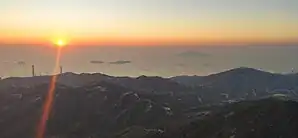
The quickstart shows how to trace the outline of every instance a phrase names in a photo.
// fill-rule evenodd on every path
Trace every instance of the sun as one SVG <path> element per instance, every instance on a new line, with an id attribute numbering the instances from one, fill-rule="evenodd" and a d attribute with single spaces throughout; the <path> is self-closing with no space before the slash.
<path id="1" fill-rule="evenodd" d="M 67 45 L 66 41 L 62 39 L 57 39 L 59 40 L 56 40 L 54 44 L 56 45 L 54 46 L 61 47 L 65 47 Z"/>

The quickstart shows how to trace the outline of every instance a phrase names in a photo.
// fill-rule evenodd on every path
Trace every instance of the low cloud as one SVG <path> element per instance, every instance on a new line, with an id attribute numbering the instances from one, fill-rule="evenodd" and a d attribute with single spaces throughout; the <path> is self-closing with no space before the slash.
<path id="1" fill-rule="evenodd" d="M 120 65 L 124 64 L 128 64 L 133 63 L 131 61 L 123 60 L 119 60 L 117 61 L 109 62 L 109 64 Z"/>
<path id="2" fill-rule="evenodd" d="M 211 54 L 197 51 L 188 51 L 184 52 L 177 54 L 177 56 L 182 57 L 199 57 L 204 58 L 202 57 L 207 57 L 211 56 Z"/>
<path id="3" fill-rule="evenodd" d="M 91 64 L 101 64 L 106 63 L 104 61 L 94 60 L 90 61 Z"/>

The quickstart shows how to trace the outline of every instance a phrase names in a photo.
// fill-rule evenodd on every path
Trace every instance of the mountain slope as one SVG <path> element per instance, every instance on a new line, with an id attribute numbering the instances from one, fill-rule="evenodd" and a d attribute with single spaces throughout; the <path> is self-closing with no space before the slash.
<path id="1" fill-rule="evenodd" d="M 295 92 L 298 91 L 298 76 L 294 75 L 289 75 L 275 74 L 254 69 L 250 68 L 237 68 L 223 72 L 202 77 L 201 76 L 196 79 L 192 76 L 179 78 L 179 76 L 171 79 L 181 84 L 194 87 L 194 86 L 203 88 L 206 90 L 214 92 L 215 90 L 217 93 L 217 95 L 221 95 L 227 99 L 254 99 L 274 94 L 279 93 L 285 94 L 298 97 L 298 93 Z"/>
<path id="2" fill-rule="evenodd" d="M 77 138 L 98 137 L 108 137 L 111 132 L 117 132 L 128 127 L 137 126 L 141 126 L 151 128 L 157 127 L 172 121 L 181 115 L 181 109 L 187 108 L 187 103 L 195 104 L 195 102 L 188 99 L 178 102 L 178 98 L 169 94 L 160 94 L 148 93 L 128 88 L 109 82 L 102 81 L 92 83 L 76 88 L 58 84 L 56 89 L 53 107 L 48 123 L 46 135 L 50 137 Z M 8 89 L 0 90 L 0 126 L 1 130 L 0 137 L 9 138 L 20 138 L 18 137 L 29 138 L 34 137 L 35 130 L 41 114 L 42 105 L 49 87 L 48 83 L 30 87 L 13 87 Z"/>
<path id="3" fill-rule="evenodd" d="M 259 101 L 242 102 L 226 106 L 213 113 L 213 114 L 202 119 L 195 121 L 191 121 L 191 122 L 181 126 L 177 126 L 175 130 L 167 131 L 165 133 L 156 135 L 149 137 L 156 138 L 198 138 L 196 137 L 205 138 L 215 137 L 218 138 L 262 138 L 267 137 L 278 138 L 283 137 L 290 138 L 294 138 L 298 137 L 297 128 L 298 130 L 298 103 L 291 101 L 286 101 L 274 99 L 267 99 Z"/>
<path id="4" fill-rule="evenodd" d="M 90 137 L 107 138 L 131 138 L 152 137 L 156 138 L 161 137 L 165 138 L 186 137 L 237 137 L 242 138 L 247 136 L 256 137 L 270 137 L 279 136 L 293 137 L 298 136 L 292 130 L 297 128 L 295 117 L 297 114 L 297 103 L 285 100 L 295 100 L 295 91 L 275 90 L 277 91 L 264 91 L 263 88 L 282 88 L 293 89 L 298 86 L 295 82 L 297 75 L 285 75 L 273 74 L 250 69 L 245 69 L 241 68 L 222 73 L 211 75 L 203 78 L 205 85 L 192 87 L 182 85 L 172 80 L 159 77 L 151 77 L 141 76 L 137 78 L 123 77 L 114 77 L 101 74 L 76 74 L 68 73 L 59 75 L 53 108 L 48 123 L 46 137 L 76 138 L 86 138 Z M 43 77 L 23 78 L 13 78 L 0 81 L 0 137 L 7 138 L 29 138 L 33 137 L 40 117 L 42 105 L 48 90 L 49 84 L 43 80 L 49 81 L 51 76 L 41 76 Z M 263 100 L 243 102 L 250 99 L 263 99 Z M 273 136 L 269 132 L 275 132 Z"/>

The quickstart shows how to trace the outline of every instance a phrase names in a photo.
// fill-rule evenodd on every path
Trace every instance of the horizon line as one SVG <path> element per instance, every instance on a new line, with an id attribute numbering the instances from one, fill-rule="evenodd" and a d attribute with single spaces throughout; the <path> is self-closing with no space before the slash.
<path id="1" fill-rule="evenodd" d="M 296 42 L 253 42 L 233 43 L 188 43 L 155 43 L 145 44 L 139 43 L 134 44 L 134 43 L 129 44 L 121 43 L 112 43 L 114 44 L 108 43 L 96 43 L 90 44 L 92 43 L 78 44 L 73 44 L 71 43 L 67 44 L 68 46 L 81 47 L 112 47 L 110 46 L 117 47 L 179 47 L 183 46 L 187 47 L 189 46 L 193 47 L 200 46 L 202 47 L 207 46 L 298 46 L 298 41 Z M 51 47 L 55 44 L 36 43 L 1 43 L 0 41 L 0 47 L 3 46 L 46 46 Z"/>
<path id="2" fill-rule="evenodd" d="M 239 69 L 249 69 L 266 73 L 281 75 L 288 75 L 297 74 L 298 72 L 286 72 L 288 73 L 282 72 L 275 72 L 268 70 L 264 70 L 261 68 L 246 67 L 238 66 L 240 67 L 228 68 L 222 70 L 222 71 L 207 73 L 209 74 L 203 75 L 192 74 L 186 75 L 188 74 L 180 75 L 176 74 L 178 75 L 169 76 L 165 77 L 166 76 L 150 75 L 139 75 L 135 76 L 123 75 L 113 75 L 101 72 L 74 72 L 70 71 L 62 73 L 54 74 L 48 74 L 37 76 L 22 76 L 16 77 L 18 76 L 12 77 L 14 76 L 7 77 L 3 77 L 5 78 L 0 79 L 0 81 L 7 79 L 20 78 L 25 78 L 42 77 L 61 76 L 61 75 L 70 73 L 76 75 L 80 75 L 89 74 L 94 75 L 98 74 L 105 75 L 111 77 L 124 77 L 137 78 L 142 76 L 149 77 L 153 77 L 170 78 L 182 76 L 190 76 L 206 77 L 212 75 L 214 75 L 222 73 Z"/>

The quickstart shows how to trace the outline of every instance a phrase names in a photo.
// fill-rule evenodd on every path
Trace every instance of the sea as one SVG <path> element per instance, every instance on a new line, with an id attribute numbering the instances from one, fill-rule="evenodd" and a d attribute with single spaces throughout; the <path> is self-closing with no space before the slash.
<path id="1" fill-rule="evenodd" d="M 298 68 L 298 46 L 293 45 L 289 46 L 277 45 L 272 46 L 252 45 L 230 46 L 225 45 L 199 46 L 68 46 L 61 49 L 61 57 L 56 61 L 58 49 L 54 47 L 34 45 L 0 45 L 0 78 L 15 77 L 25 77 L 32 76 L 32 65 L 34 65 L 36 75 L 50 75 L 55 74 L 54 70 L 55 66 L 62 66 L 63 72 L 84 73 L 101 73 L 114 76 L 128 76 L 135 77 L 143 75 L 150 76 L 156 76 L 167 77 L 185 75 L 194 75 L 203 76 L 228 70 L 233 68 L 244 67 L 248 67 L 275 73 L 296 73 Z"/>

